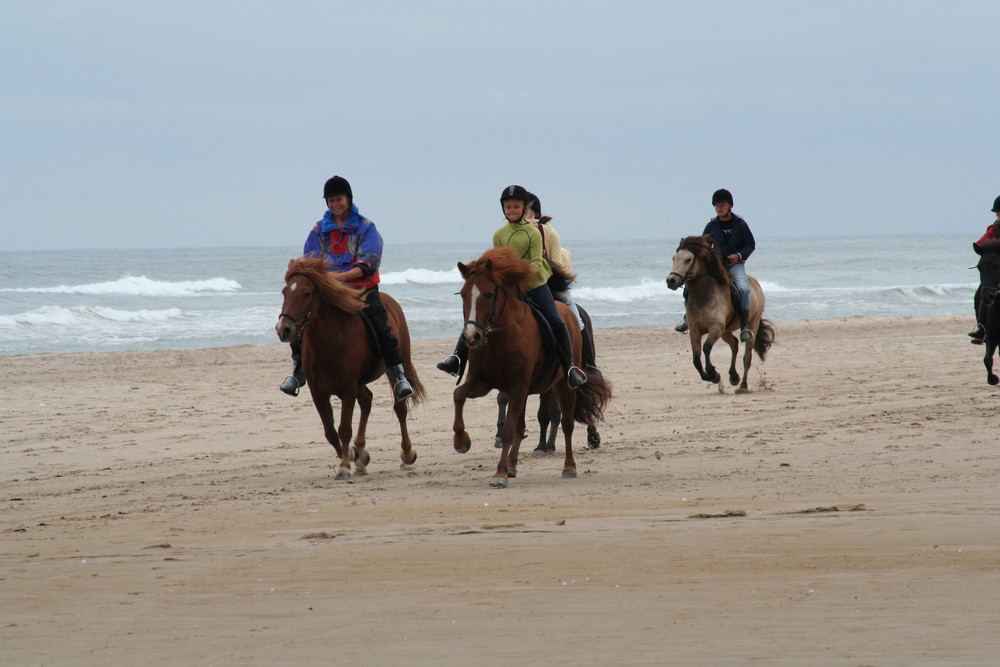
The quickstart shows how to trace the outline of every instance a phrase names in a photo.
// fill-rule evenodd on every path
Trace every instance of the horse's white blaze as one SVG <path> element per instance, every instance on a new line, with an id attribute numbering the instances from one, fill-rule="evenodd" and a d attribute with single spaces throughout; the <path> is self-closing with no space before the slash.
<path id="1" fill-rule="evenodd" d="M 468 319 L 470 322 L 474 322 L 478 321 L 476 306 L 480 293 L 478 286 L 474 285 L 473 284 L 470 296 L 470 310 Z M 476 327 L 470 323 L 466 323 L 463 329 L 463 335 L 468 339 L 470 339 L 476 335 Z"/>
<path id="2" fill-rule="evenodd" d="M 289 289 L 292 293 L 293 292 L 297 289 L 297 282 L 292 282 L 289 287 Z"/>

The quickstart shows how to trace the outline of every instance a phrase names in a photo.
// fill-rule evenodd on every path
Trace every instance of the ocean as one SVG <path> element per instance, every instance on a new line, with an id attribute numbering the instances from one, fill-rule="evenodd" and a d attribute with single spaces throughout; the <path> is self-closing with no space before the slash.
<path id="1" fill-rule="evenodd" d="M 278 342 L 273 327 L 282 303 L 280 292 L 288 260 L 301 254 L 299 244 L 286 247 L 256 247 L 0 252 L 0 355 L 137 350 L 172 350 Z M 765 317 L 776 322 L 854 316 L 967 315 L 972 328 L 972 297 L 978 281 L 970 235 L 944 235 L 762 238 L 748 263 L 748 272 L 761 282 L 767 299 Z M 567 240 L 577 278 L 572 294 L 590 312 L 595 327 L 674 326 L 683 314 L 682 294 L 667 289 L 665 281 L 678 238 L 620 242 Z M 414 339 L 456 338 L 462 325 L 458 261 L 468 262 L 479 256 L 489 244 L 386 244 L 381 269 L 381 288 L 401 302 Z"/>

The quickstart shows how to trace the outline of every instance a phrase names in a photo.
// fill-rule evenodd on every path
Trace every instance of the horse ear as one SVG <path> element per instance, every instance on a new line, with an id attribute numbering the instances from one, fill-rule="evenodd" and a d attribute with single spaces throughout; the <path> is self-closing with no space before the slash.
<path id="1" fill-rule="evenodd" d="M 290 260 L 288 264 L 288 269 L 291 269 L 294 264 L 296 260 L 294 258 Z"/>
<path id="2" fill-rule="evenodd" d="M 469 267 L 461 262 L 458 262 L 457 265 L 461 275 L 463 278 L 467 278 L 469 270 Z"/>

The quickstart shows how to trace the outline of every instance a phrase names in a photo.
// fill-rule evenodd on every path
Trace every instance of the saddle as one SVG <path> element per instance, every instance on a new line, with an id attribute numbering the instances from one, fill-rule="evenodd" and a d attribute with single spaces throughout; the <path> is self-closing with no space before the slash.
<path id="1" fill-rule="evenodd" d="M 557 347 L 558 343 L 548 321 L 542 312 L 539 306 L 526 296 L 523 296 L 523 301 L 528 304 L 535 318 L 538 323 L 542 339 L 543 347 L 546 353 L 546 370 L 554 364 L 558 364 Z"/>
<path id="2" fill-rule="evenodd" d="M 373 324 L 364 311 L 359 311 L 358 314 L 365 326 L 368 336 L 369 341 L 372 345 L 375 352 L 373 359 L 364 373 L 360 377 L 364 379 L 358 384 L 366 385 L 374 380 L 377 373 L 378 367 L 383 358 L 381 346 Z M 367 291 L 360 295 L 360 299 L 367 303 Z"/>

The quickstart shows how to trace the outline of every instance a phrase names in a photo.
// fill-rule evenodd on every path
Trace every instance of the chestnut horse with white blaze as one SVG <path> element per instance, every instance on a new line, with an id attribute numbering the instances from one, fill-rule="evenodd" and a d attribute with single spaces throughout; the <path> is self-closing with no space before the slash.
<path id="1" fill-rule="evenodd" d="M 751 276 L 747 276 L 750 294 L 750 307 L 746 325 L 755 336 L 744 344 L 742 381 L 735 367 L 740 342 L 733 332 L 740 329 L 739 313 L 734 300 L 732 280 L 722 261 L 721 254 L 715 249 L 711 235 L 686 237 L 682 239 L 673 258 L 673 266 L 665 282 L 672 291 L 684 286 L 687 292 L 685 310 L 694 365 L 703 380 L 721 385 L 721 376 L 711 362 L 711 349 L 720 338 L 730 346 L 732 352 L 729 374 L 730 385 L 740 385 L 736 393 L 749 393 L 747 378 L 754 350 L 763 362 L 776 334 L 773 323 L 763 318 L 765 300 L 764 293 L 758 281 Z M 704 353 L 704 368 L 701 358 Z"/>
<path id="2" fill-rule="evenodd" d="M 350 479 L 352 460 L 357 474 L 366 474 L 370 456 L 366 448 L 366 431 L 373 395 L 366 385 L 386 373 L 385 364 L 361 313 L 366 306 L 363 291 L 350 287 L 329 274 L 322 258 L 303 258 L 290 260 L 285 277 L 284 300 L 276 326 L 276 333 L 282 342 L 301 341 L 302 367 L 313 401 L 322 421 L 326 439 L 334 448 L 341 462 L 335 479 Z M 382 291 L 381 300 L 387 312 L 390 329 L 397 339 L 406 375 L 414 391 L 410 398 L 394 402 L 393 406 L 401 431 L 401 459 L 404 465 L 413 464 L 417 457 L 408 434 L 406 423 L 408 409 L 424 398 L 425 390 L 411 361 L 409 331 L 400 305 L 390 296 Z M 353 446 L 348 447 L 352 436 L 352 421 L 355 401 L 360 408 L 358 429 Z M 337 396 L 341 402 L 340 426 L 335 427 L 331 396 Z"/>
<path id="3" fill-rule="evenodd" d="M 529 304 L 522 299 L 520 286 L 531 274 L 530 262 L 518 258 L 510 247 L 496 247 L 468 265 L 458 262 L 458 268 L 465 282 L 461 290 L 465 323 L 462 334 L 469 348 L 467 379 L 454 391 L 455 418 L 453 442 L 456 452 L 467 453 L 471 447 L 471 440 L 465 428 L 463 410 L 466 399 L 482 397 L 495 388 L 508 396 L 507 412 L 501 435 L 502 448 L 497 470 L 490 482 L 492 488 L 507 488 L 508 479 L 516 478 L 519 448 L 525 429 L 525 410 L 528 395 L 554 391 L 560 407 L 565 446 L 563 478 L 575 478 L 577 474 L 572 445 L 574 422 L 592 424 L 603 417 L 603 411 L 612 394 L 611 384 L 599 373 L 584 369 L 588 382 L 575 389 L 570 387 L 555 356 L 546 353 L 542 330 Z M 564 304 L 557 302 L 557 309 L 568 330 L 575 364 L 581 366 L 581 335 L 575 314 Z"/>

